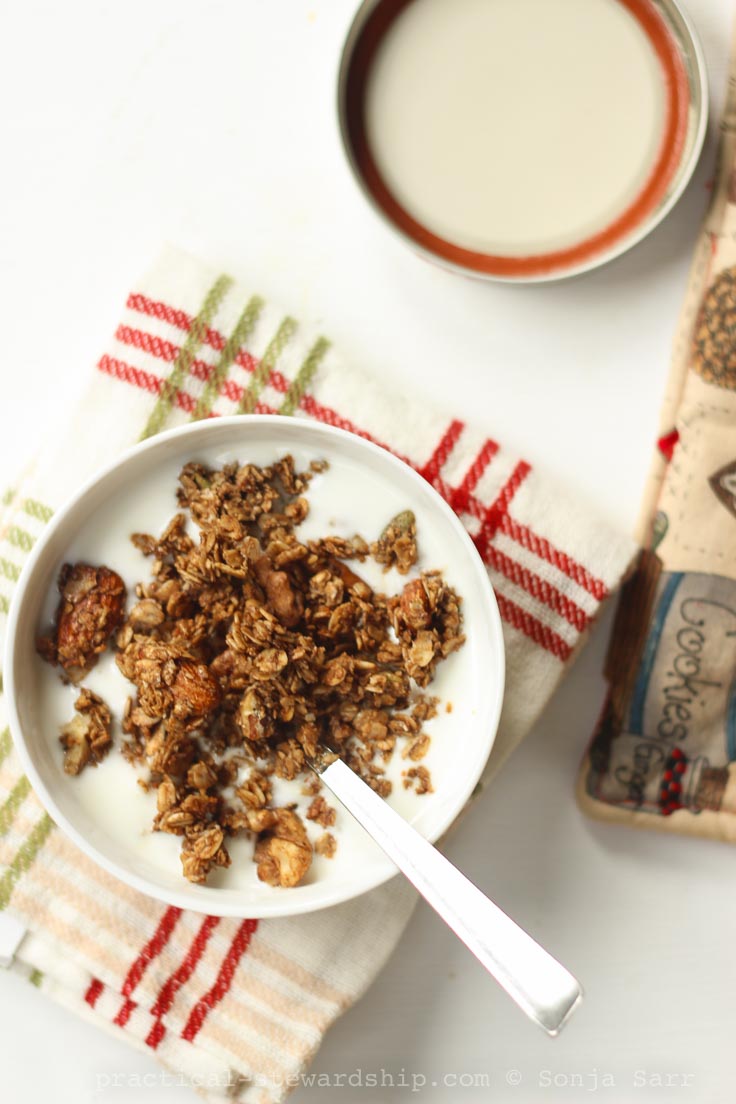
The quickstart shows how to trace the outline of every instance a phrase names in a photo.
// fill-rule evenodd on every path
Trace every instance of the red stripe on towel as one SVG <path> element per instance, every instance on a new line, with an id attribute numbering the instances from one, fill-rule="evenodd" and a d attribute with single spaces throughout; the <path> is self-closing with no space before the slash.
<path id="1" fill-rule="evenodd" d="M 570 598 L 540 576 L 520 564 L 492 544 L 485 547 L 485 560 L 489 567 L 508 579 L 538 601 L 545 605 L 565 620 L 581 633 L 588 627 L 591 617 Z"/>
<path id="2" fill-rule="evenodd" d="M 509 478 L 502 488 L 493 503 L 486 509 L 479 532 L 474 539 L 481 556 L 485 559 L 488 548 L 492 539 L 499 527 L 503 516 L 507 513 L 512 500 L 518 489 L 531 471 L 531 467 L 527 462 L 522 460 L 517 463 Z"/>
<path id="3" fill-rule="evenodd" d="M 224 997 L 230 987 L 237 967 L 250 942 L 258 924 L 257 920 L 248 919 L 242 922 L 223 961 L 214 985 L 197 1002 L 193 1008 L 181 1035 L 184 1040 L 193 1042 L 211 1009 Z"/>
<path id="4" fill-rule="evenodd" d="M 146 943 L 132 964 L 129 970 L 121 989 L 122 996 L 129 997 L 135 989 L 149 965 L 160 953 L 168 941 L 181 914 L 182 909 L 170 905 L 163 914 L 152 937 Z"/>
<path id="5" fill-rule="evenodd" d="M 469 500 L 471 495 L 484 473 L 490 462 L 499 450 L 499 445 L 491 439 L 487 439 L 458 487 L 454 493 L 452 505 L 457 512 L 469 512 Z"/>
<path id="6" fill-rule="evenodd" d="M 165 1035 L 165 1027 L 161 1021 L 171 1007 L 177 992 L 190 978 L 203 954 L 212 932 L 219 923 L 219 917 L 207 916 L 203 921 L 189 948 L 188 952 L 177 970 L 172 973 L 162 987 L 150 1013 L 157 1018 L 145 1041 L 152 1049 L 156 1049 Z"/>
<path id="7" fill-rule="evenodd" d="M 96 978 L 93 977 L 85 993 L 84 999 L 93 1009 L 104 988 L 103 982 Z"/>
<path id="8" fill-rule="evenodd" d="M 572 647 L 568 644 L 556 633 L 504 595 L 497 592 L 496 597 L 502 618 L 537 644 L 557 657 L 561 662 L 565 662 L 571 655 Z"/>
<path id="9" fill-rule="evenodd" d="M 519 544 L 553 566 L 584 589 L 600 602 L 610 594 L 608 588 L 604 582 L 591 574 L 588 569 L 566 553 L 556 548 L 546 539 L 536 534 L 527 526 L 517 521 L 507 512 L 500 519 L 499 530 Z"/>
<path id="10" fill-rule="evenodd" d="M 438 445 L 424 466 L 418 469 L 419 473 L 431 484 L 437 479 L 455 447 L 464 429 L 464 423 L 458 420 L 453 420 L 443 435 Z"/>

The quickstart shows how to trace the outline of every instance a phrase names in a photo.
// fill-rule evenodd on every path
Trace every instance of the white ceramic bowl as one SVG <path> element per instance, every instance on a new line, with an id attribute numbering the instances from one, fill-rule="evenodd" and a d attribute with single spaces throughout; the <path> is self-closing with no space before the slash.
<path id="1" fill-rule="evenodd" d="M 463 596 L 467 644 L 441 666 L 435 691 L 453 705 L 430 723 L 432 742 L 428 761 L 436 792 L 418 796 L 395 784 L 390 801 L 431 841 L 441 836 L 465 805 L 481 775 L 495 738 L 503 697 L 504 657 L 500 617 L 486 570 L 460 521 L 422 477 L 384 450 L 343 431 L 305 421 L 274 416 L 245 416 L 210 420 L 175 429 L 134 448 L 85 485 L 55 515 L 24 567 L 10 611 L 4 671 L 11 729 L 29 780 L 54 821 L 89 857 L 130 886 L 169 903 L 211 914 L 259 917 L 299 914 L 344 901 L 379 885 L 395 874 L 395 868 L 344 809 L 338 812 L 338 852 L 332 860 L 317 856 L 305 883 L 293 889 L 276 889 L 258 881 L 250 857 L 251 841 L 232 841 L 233 866 L 205 886 L 189 884 L 180 873 L 177 838 L 143 830 L 135 812 L 141 800 L 154 802 L 154 795 L 142 795 L 134 773 L 115 747 L 102 764 L 75 777 L 64 775 L 57 723 L 70 718 L 75 689 L 61 686 L 57 672 L 38 658 L 34 642 L 56 603 L 55 582 L 63 561 L 86 558 L 119 570 L 129 585 L 149 577 L 147 563 L 126 539 L 133 530 L 159 531 L 175 510 L 174 490 L 177 471 L 186 461 L 199 458 L 212 464 L 235 459 L 267 463 L 290 451 L 299 465 L 321 456 L 331 463 L 320 492 L 315 484 L 310 494 L 321 536 L 333 520 L 337 531 L 357 530 L 371 540 L 378 525 L 403 507 L 415 510 L 421 549 L 426 549 L 419 566 L 441 568 Z M 93 688 L 113 661 L 110 654 L 84 682 Z M 396 755 L 392 769 L 397 782 L 405 765 Z M 161 500 L 161 486 L 170 488 L 170 499 Z"/>

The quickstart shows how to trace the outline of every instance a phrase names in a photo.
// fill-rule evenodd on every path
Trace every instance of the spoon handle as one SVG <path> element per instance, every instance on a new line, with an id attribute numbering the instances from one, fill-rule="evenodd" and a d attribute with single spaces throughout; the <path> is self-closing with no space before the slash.
<path id="1" fill-rule="evenodd" d="M 335 758 L 330 763 L 317 759 L 312 765 L 323 781 L 501 986 L 526 1014 L 552 1036 L 557 1034 L 582 998 L 581 986 L 570 973 L 487 897 L 341 760 Z"/>

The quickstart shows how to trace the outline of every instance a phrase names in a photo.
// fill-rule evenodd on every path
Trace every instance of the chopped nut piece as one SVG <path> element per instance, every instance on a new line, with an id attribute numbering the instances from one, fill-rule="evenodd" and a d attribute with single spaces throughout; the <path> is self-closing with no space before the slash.
<path id="1" fill-rule="evenodd" d="M 251 742 L 256 742 L 264 739 L 269 735 L 272 728 L 272 724 L 264 698 L 255 688 L 249 688 L 243 696 L 241 700 L 236 714 L 238 723 L 245 739 Z"/>
<path id="2" fill-rule="evenodd" d="M 221 698 L 219 683 L 206 666 L 186 659 L 179 665 L 172 687 L 174 702 L 173 716 L 184 718 L 190 717 L 204 718 L 216 708 Z"/>
<path id="3" fill-rule="evenodd" d="M 270 559 L 266 556 L 261 556 L 254 564 L 254 572 L 259 582 L 266 592 L 269 605 L 284 626 L 291 628 L 299 622 L 304 608 L 304 602 L 301 594 L 292 587 L 288 574 L 284 571 L 274 569 Z"/>
<path id="4" fill-rule="evenodd" d="M 61 666 L 72 681 L 78 681 L 90 670 L 106 647 L 111 636 L 123 620 L 126 595 L 124 583 L 118 574 L 104 566 L 96 567 L 84 563 L 64 564 L 59 575 L 58 586 L 61 596 L 55 619 L 55 629 L 52 636 L 42 637 L 38 643 L 39 653 L 50 663 Z"/>
<path id="5" fill-rule="evenodd" d="M 110 710 L 101 698 L 86 688 L 82 688 L 75 702 L 75 714 L 72 720 L 61 728 L 60 741 L 65 752 L 64 759 L 64 772 L 76 776 L 88 764 L 97 765 L 109 751 L 112 745 L 112 740 L 110 731 L 111 721 Z"/>
<path id="6" fill-rule="evenodd" d="M 401 611 L 408 630 L 427 629 L 431 623 L 432 613 L 423 578 L 417 578 L 406 585 L 401 595 L 400 604 Z"/>

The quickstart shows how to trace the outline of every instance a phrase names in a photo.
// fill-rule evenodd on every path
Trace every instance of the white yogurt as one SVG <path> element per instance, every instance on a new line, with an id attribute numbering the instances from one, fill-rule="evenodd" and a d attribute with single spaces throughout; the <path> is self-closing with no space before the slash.
<path id="1" fill-rule="evenodd" d="M 116 719 L 113 727 L 116 746 L 96 768 L 87 768 L 77 777 L 59 776 L 58 785 L 71 788 L 90 828 L 87 834 L 107 852 L 111 841 L 120 852 L 133 851 L 137 860 L 166 880 L 180 876 L 179 838 L 152 830 L 156 796 L 137 785 L 138 773 L 120 754 L 120 716 L 133 687 L 118 671 L 112 652 L 105 653 L 83 682 L 106 701 Z M 363 464 L 344 460 L 313 479 L 309 489 L 310 515 L 298 531 L 304 539 L 334 534 L 350 537 L 358 532 L 370 541 L 376 537 L 390 518 L 409 505 L 417 513 L 420 559 L 415 571 L 439 567 L 462 594 L 463 582 L 454 569 L 446 527 L 421 505 L 411 502 Z M 150 578 L 150 562 L 129 542 L 132 531 L 159 534 L 178 508 L 175 493 L 181 462 L 162 464 L 154 477 L 146 480 L 145 491 L 125 489 L 110 498 L 80 530 L 64 559 L 108 565 L 123 577 L 132 599 L 134 584 Z M 472 724 L 476 696 L 472 685 L 479 675 L 466 647 L 441 664 L 429 692 L 443 698 L 439 715 L 425 725 L 432 744 L 423 764 L 430 768 L 437 791 L 431 800 L 442 800 L 442 776 L 457 770 L 457 729 Z M 39 690 L 41 726 L 50 751 L 61 767 L 63 755 L 58 740 L 59 728 L 72 717 L 77 688 L 61 684 L 58 671 L 37 658 L 36 684 Z M 305 884 L 327 877 L 338 878 L 374 855 L 374 845 L 347 813 L 340 809 L 336 826 L 330 829 L 339 843 L 334 859 L 316 856 Z M 207 885 L 239 890 L 256 885 L 252 840 L 236 838 L 228 842 L 232 866 L 212 873 Z M 430 795 L 419 796 L 402 788 L 401 771 L 414 764 L 401 759 L 399 747 L 386 774 L 395 783 L 391 802 L 407 819 L 416 820 Z M 375 588 L 396 594 L 407 580 L 393 570 L 387 573 L 371 561 L 353 566 Z M 300 793 L 304 779 L 290 782 L 274 779 L 275 804 L 296 803 L 302 815 L 311 799 Z M 246 456 L 203 449 L 195 458 L 214 466 Z M 271 449 L 257 443 L 249 448 L 247 459 L 260 465 L 278 459 Z M 54 589 L 47 596 L 42 627 L 51 621 L 59 597 Z M 304 468 L 319 455 L 291 449 L 299 468 Z M 323 834 L 324 828 L 306 821 L 312 840 Z M 445 710 L 448 700 L 454 705 L 451 714 Z M 474 613 L 468 609 L 468 621 L 472 625 Z"/>
<path id="2" fill-rule="evenodd" d="M 368 144 L 388 188 L 411 215 L 435 233 L 464 248 L 513 256 L 567 248 L 606 228 L 633 201 L 652 169 L 662 140 L 666 100 L 664 74 L 648 36 L 620 0 L 415 0 L 398 15 L 377 49 L 368 80 L 365 107 Z"/>

